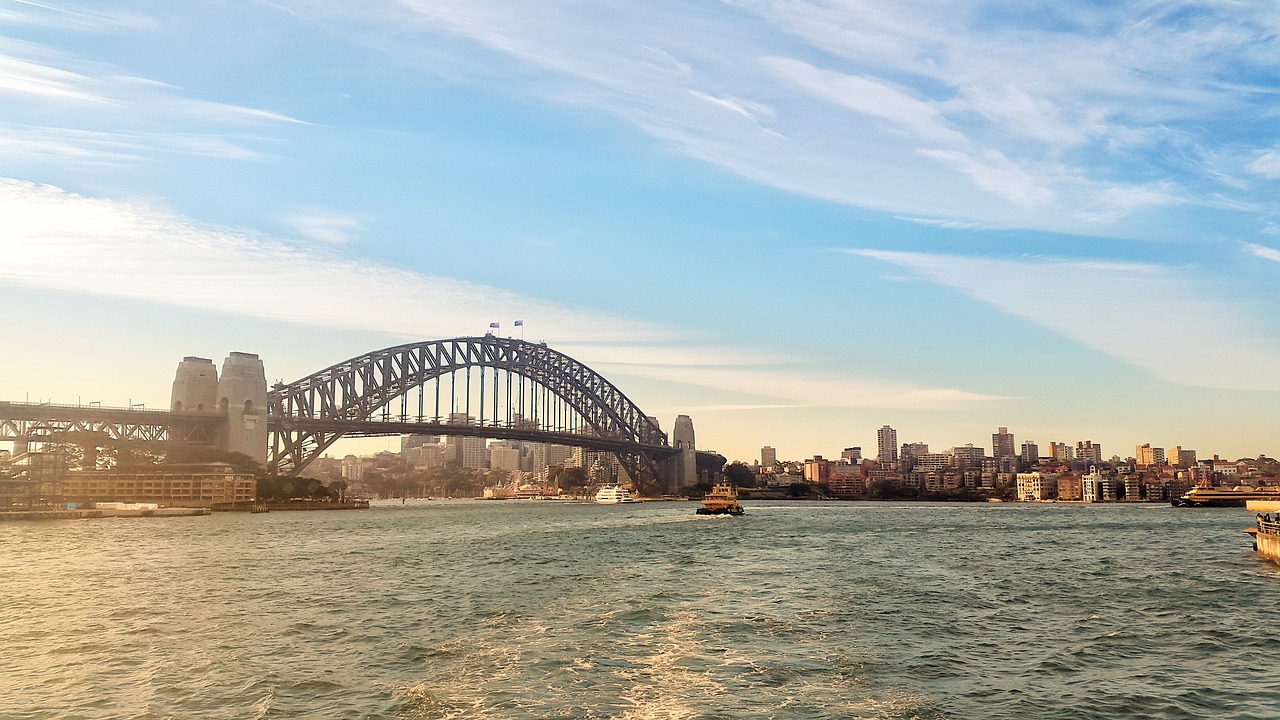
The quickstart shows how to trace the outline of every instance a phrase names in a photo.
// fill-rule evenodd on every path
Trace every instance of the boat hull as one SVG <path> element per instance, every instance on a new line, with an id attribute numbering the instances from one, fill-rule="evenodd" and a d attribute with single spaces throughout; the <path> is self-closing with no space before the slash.
<path id="1" fill-rule="evenodd" d="M 740 506 L 733 508 L 726 507 L 718 508 L 707 508 L 705 507 L 696 509 L 696 514 L 703 515 L 726 515 L 739 516 L 744 514 L 745 510 Z"/>

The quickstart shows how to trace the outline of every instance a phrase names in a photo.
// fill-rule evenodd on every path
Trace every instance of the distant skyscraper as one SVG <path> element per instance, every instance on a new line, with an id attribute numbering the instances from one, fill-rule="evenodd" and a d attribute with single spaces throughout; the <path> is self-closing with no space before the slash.
<path id="1" fill-rule="evenodd" d="M 992 434 L 993 442 L 993 451 L 992 456 L 998 460 L 1017 457 L 1017 453 L 1014 436 L 1008 432 L 1007 427 L 999 427 L 997 433 Z"/>
<path id="2" fill-rule="evenodd" d="M 856 463 L 862 456 L 861 447 L 848 447 L 843 450 L 841 456 L 841 460 L 850 463 Z"/>
<path id="3" fill-rule="evenodd" d="M 982 463 L 985 453 L 985 449 L 981 447 L 976 447 L 971 444 L 967 444 L 962 447 L 954 447 L 953 452 L 956 466 L 961 469 L 976 469 L 982 467 Z"/>
<path id="4" fill-rule="evenodd" d="M 1038 446 L 1034 441 L 1024 441 L 1021 446 L 1020 460 L 1028 467 L 1033 467 L 1037 465 L 1039 461 Z"/>
<path id="5" fill-rule="evenodd" d="M 898 452 L 897 435 L 896 430 L 887 425 L 881 427 L 877 432 L 878 446 L 877 460 L 886 463 L 898 461 Z"/>
<path id="6" fill-rule="evenodd" d="M 761 448 L 761 467 L 766 468 L 772 468 L 777 464 L 776 449 L 770 446 L 765 446 Z"/>
<path id="7" fill-rule="evenodd" d="M 1100 444 L 1095 444 L 1089 440 L 1085 440 L 1076 442 L 1075 455 L 1076 460 L 1088 463 L 1097 464 L 1102 464 L 1102 452 Z"/>

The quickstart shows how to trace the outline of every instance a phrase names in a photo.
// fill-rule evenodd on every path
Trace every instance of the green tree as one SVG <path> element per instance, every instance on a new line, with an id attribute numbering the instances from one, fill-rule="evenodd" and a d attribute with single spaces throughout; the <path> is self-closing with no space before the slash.
<path id="1" fill-rule="evenodd" d="M 737 487 L 756 487 L 757 481 L 755 474 L 747 465 L 739 461 L 736 461 L 725 466 L 723 472 L 726 482 Z"/>

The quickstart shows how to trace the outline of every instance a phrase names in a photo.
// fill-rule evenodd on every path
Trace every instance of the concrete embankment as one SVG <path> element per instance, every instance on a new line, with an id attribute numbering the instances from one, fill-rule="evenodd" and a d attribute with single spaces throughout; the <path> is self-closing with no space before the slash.
<path id="1" fill-rule="evenodd" d="M 54 520 L 116 518 L 205 516 L 211 514 L 208 508 L 156 508 L 154 509 L 99 509 L 57 510 L 29 510 L 0 512 L 0 522 L 7 521 Z"/>

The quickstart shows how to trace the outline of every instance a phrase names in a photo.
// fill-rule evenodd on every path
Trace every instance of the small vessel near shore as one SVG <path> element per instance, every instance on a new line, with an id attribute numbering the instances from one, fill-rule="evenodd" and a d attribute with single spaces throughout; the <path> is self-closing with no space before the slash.
<path id="1" fill-rule="evenodd" d="M 600 488 L 594 497 L 594 502 L 601 504 L 618 504 L 633 503 L 640 502 L 632 496 L 628 490 L 619 485 L 614 484 L 604 486 Z"/>
<path id="2" fill-rule="evenodd" d="M 736 490 L 731 484 L 717 484 L 703 498 L 701 507 L 695 513 L 703 515 L 716 515 L 725 514 L 735 516 L 743 515 L 745 510 L 738 502 Z"/>
<path id="3" fill-rule="evenodd" d="M 1275 562 L 1280 564 L 1280 514 L 1267 513 L 1256 515 L 1256 525 L 1243 531 L 1253 537 L 1254 550 L 1263 556 Z"/>
<path id="4" fill-rule="evenodd" d="M 1268 487 L 1255 488 L 1243 485 L 1232 488 L 1220 487 L 1195 487 L 1180 497 L 1170 501 L 1174 507 L 1245 507 L 1249 500 L 1280 500 L 1280 488 Z"/>

